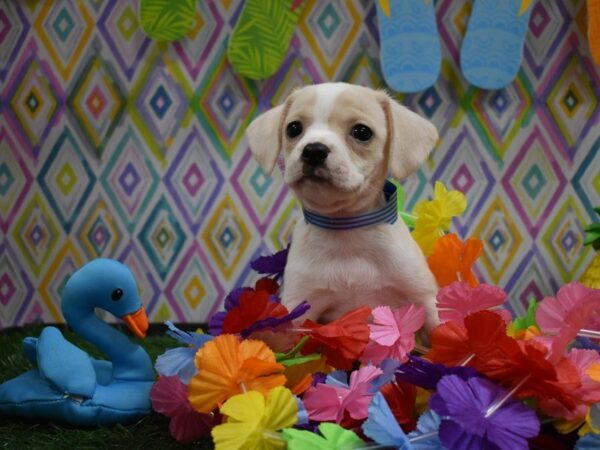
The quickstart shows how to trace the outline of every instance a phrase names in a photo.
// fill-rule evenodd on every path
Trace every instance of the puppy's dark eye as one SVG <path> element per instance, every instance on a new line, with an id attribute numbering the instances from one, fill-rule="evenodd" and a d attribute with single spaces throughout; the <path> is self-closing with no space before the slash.
<path id="1" fill-rule="evenodd" d="M 300 135 L 303 131 L 303 127 L 300 121 L 293 121 L 288 124 L 286 128 L 286 135 L 291 139 L 296 137 Z"/>
<path id="2" fill-rule="evenodd" d="M 121 299 L 123 295 L 123 290 L 119 288 L 117 289 L 116 289 L 112 292 L 111 297 L 113 301 L 117 301 Z"/>
<path id="3" fill-rule="evenodd" d="M 373 134 L 372 130 L 367 126 L 363 124 L 358 124 L 353 126 L 350 133 L 353 138 L 359 141 L 366 142 L 372 138 Z"/>

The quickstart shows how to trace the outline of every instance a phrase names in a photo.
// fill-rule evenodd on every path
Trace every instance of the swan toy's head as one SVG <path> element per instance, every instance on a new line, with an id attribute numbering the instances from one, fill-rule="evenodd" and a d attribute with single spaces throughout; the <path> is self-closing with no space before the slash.
<path id="1" fill-rule="evenodd" d="M 134 278 L 127 266 L 115 260 L 102 258 L 90 261 L 74 273 L 67 282 L 64 289 L 61 307 L 63 315 L 67 321 L 72 325 L 83 322 L 87 317 L 94 314 L 94 308 L 100 308 L 123 320 L 135 336 L 143 339 L 148 328 L 148 322 L 146 314 L 138 294 L 138 289 Z"/>

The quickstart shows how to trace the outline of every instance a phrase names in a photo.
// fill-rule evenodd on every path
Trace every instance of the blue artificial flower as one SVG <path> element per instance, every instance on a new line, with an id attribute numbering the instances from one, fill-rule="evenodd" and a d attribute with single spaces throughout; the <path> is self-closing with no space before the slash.
<path id="1" fill-rule="evenodd" d="M 433 410 L 428 410 L 419 417 L 416 430 L 415 430 L 408 434 L 409 439 L 413 450 L 442 450 L 444 448 L 439 438 L 438 431 L 441 423 L 441 419 Z"/>
<path id="2" fill-rule="evenodd" d="M 383 373 L 374 379 L 372 382 L 371 392 L 377 392 L 381 387 L 394 380 L 396 372 L 396 370 L 401 364 L 398 360 L 390 358 L 386 358 L 380 363 L 379 367 Z"/>
<path id="3" fill-rule="evenodd" d="M 600 435 L 593 433 L 589 433 L 584 436 L 580 438 L 577 442 L 575 446 L 575 450 L 596 450 L 600 448 Z"/>
<path id="4" fill-rule="evenodd" d="M 167 334 L 176 340 L 187 345 L 186 347 L 179 347 L 168 350 L 157 358 L 155 368 L 158 373 L 163 376 L 178 376 L 183 383 L 187 385 L 192 376 L 196 373 L 196 367 L 194 362 L 194 358 L 198 350 L 207 342 L 213 339 L 213 336 L 192 332 L 187 332 L 179 329 L 170 321 L 165 322 L 168 328 Z"/>
<path id="5" fill-rule="evenodd" d="M 298 410 L 298 420 L 295 426 L 306 426 L 310 423 L 308 411 L 306 409 L 302 401 L 299 397 L 295 396 L 294 397 L 295 399 L 297 404 Z"/>
<path id="6" fill-rule="evenodd" d="M 378 392 L 374 396 L 368 409 L 368 419 L 362 424 L 362 429 L 365 435 L 372 439 L 379 445 L 391 447 L 398 450 L 408 450 L 412 449 L 409 439 L 397 422 L 393 414 L 382 393 Z"/>

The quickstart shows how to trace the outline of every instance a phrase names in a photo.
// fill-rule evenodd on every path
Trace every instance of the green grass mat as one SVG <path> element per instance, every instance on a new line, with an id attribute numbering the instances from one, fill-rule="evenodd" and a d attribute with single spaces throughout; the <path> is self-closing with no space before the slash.
<path id="1" fill-rule="evenodd" d="M 0 449 L 37 449 L 52 450 L 75 449 L 79 450 L 94 449 L 110 449 L 125 448 L 129 450 L 142 449 L 179 449 L 183 448 L 212 449 L 211 439 L 207 439 L 188 446 L 179 445 L 170 435 L 168 428 L 168 419 L 155 413 L 153 413 L 136 423 L 97 429 L 78 429 L 59 423 L 36 421 L 28 421 L 16 418 L 0 417 Z M 33 367 L 21 354 L 21 342 L 25 336 L 38 336 L 44 326 L 38 325 L 4 331 L 0 331 L 0 382 L 10 379 Z M 152 333 L 144 340 L 140 341 L 153 360 L 167 349 L 178 345 L 175 341 L 164 334 L 162 326 L 156 333 Z M 60 327 L 66 338 L 95 357 L 104 358 L 97 350 L 65 327 Z"/>

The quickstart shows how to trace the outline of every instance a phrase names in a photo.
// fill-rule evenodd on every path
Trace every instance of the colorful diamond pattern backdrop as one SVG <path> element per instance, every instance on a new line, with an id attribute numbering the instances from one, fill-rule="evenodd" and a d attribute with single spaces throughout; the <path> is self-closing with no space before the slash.
<path id="1" fill-rule="evenodd" d="M 271 78 L 257 83 L 234 73 L 226 57 L 227 40 L 242 10 L 243 1 L 197 1 L 196 24 L 184 40 L 166 45 L 147 38 L 138 25 L 136 0 L 34 2 L 0 0 L 0 328 L 35 321 L 60 322 L 60 296 L 66 280 L 78 266 L 95 257 L 112 257 L 128 263 L 135 275 L 142 298 L 152 321 L 201 322 L 221 307 L 225 294 L 234 287 L 255 280 L 248 264 L 254 257 L 286 246 L 299 215 L 297 203 L 279 176 L 266 177 L 252 158 L 243 134 L 248 123 L 262 111 L 283 101 L 294 87 L 331 80 L 382 87 L 377 21 L 373 0 L 308 0 L 280 70 Z M 585 1 L 536 1 L 529 26 L 522 65 L 516 79 L 502 91 L 483 91 L 467 84 L 459 71 L 459 54 L 472 5 L 472 1 L 437 0 L 436 11 L 444 58 L 438 83 L 422 92 L 396 98 L 438 125 L 442 140 L 428 162 L 405 182 L 408 208 L 431 194 L 435 179 L 464 192 L 470 201 L 466 213 L 454 221 L 454 229 L 463 237 L 475 235 L 484 240 L 485 252 L 477 266 L 478 277 L 507 289 L 515 312 L 522 313 L 529 299 L 553 293 L 562 284 L 579 277 L 594 255 L 582 246 L 584 225 L 593 218 L 593 207 L 600 204 L 600 71 L 591 60 L 586 40 Z"/>

